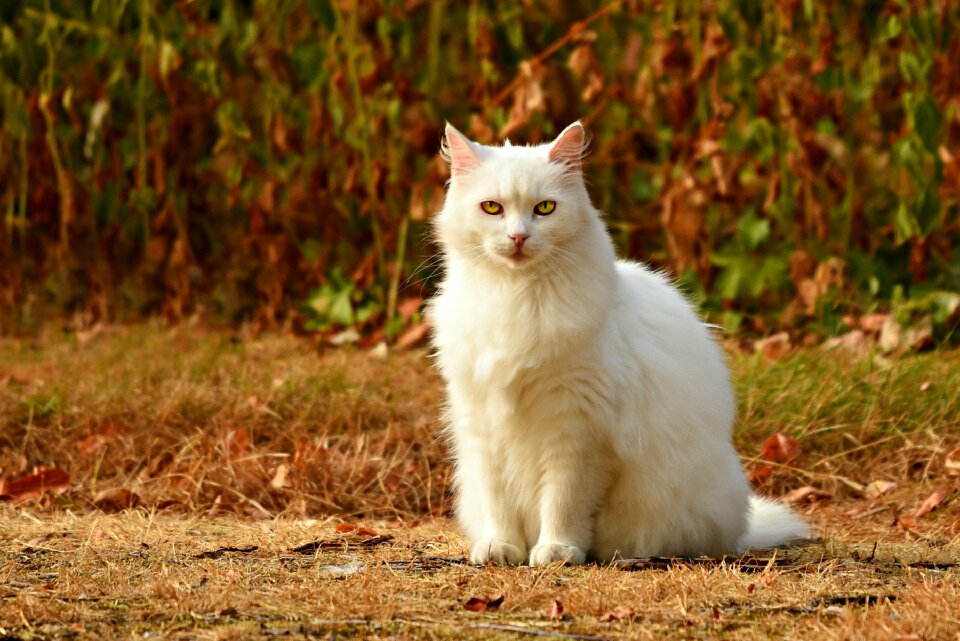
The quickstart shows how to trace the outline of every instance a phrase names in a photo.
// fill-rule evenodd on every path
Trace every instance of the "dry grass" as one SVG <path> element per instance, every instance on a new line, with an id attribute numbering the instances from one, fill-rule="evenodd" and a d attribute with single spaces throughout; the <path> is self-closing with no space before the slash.
<path id="1" fill-rule="evenodd" d="M 365 537 L 335 533 L 332 520 L 281 519 L 258 522 L 234 517 L 198 518 L 132 511 L 119 515 L 39 515 L 7 508 L 0 516 L 4 552 L 0 575 L 0 620 L 8 635 L 21 639 L 64 637 L 90 639 L 156 636 L 175 639 L 324 638 L 333 630 L 338 638 L 516 638 L 538 633 L 575 634 L 612 638 L 742 638 L 893 639 L 914 633 L 925 639 L 952 639 L 960 630 L 955 604 L 960 601 L 956 569 L 931 569 L 930 563 L 956 563 L 958 552 L 956 541 L 941 547 L 900 542 L 880 543 L 848 537 L 842 527 L 828 526 L 825 543 L 763 556 L 739 570 L 736 559 L 723 566 L 679 565 L 674 568 L 633 571 L 597 566 L 547 569 L 476 567 L 462 563 L 463 541 L 445 519 L 415 527 L 384 530 L 395 538 L 369 548 L 359 544 Z M 462 606 L 470 597 L 488 598 L 505 597 L 498 611 L 473 613 Z M 327 541 L 333 548 L 298 554 L 293 548 L 312 541 Z M 551 619 L 550 609 L 555 599 L 564 605 L 563 619 Z M 200 558 L 225 546 L 250 550 L 223 552 L 216 558 Z"/>
<path id="2" fill-rule="evenodd" d="M 0 504 L 0 639 L 101 638 L 237 639 L 246 638 L 521 638 L 539 634 L 627 638 L 959 639 L 960 500 L 944 459 L 960 442 L 960 353 L 939 352 L 890 360 L 814 350 L 771 362 L 757 356 L 731 355 L 741 395 L 740 449 L 748 455 L 774 430 L 800 439 L 801 459 L 778 469 L 761 490 L 774 496 L 806 484 L 828 492 L 833 498 L 800 506 L 824 537 L 819 544 L 724 563 L 659 564 L 636 571 L 597 566 L 539 569 L 473 567 L 463 562 L 464 542 L 447 518 L 447 470 L 434 424 L 440 386 L 423 352 L 394 353 L 382 361 L 357 350 L 320 350 L 305 339 L 273 335 L 249 340 L 211 329 L 143 325 L 108 329 L 91 338 L 56 336 L 0 342 L 0 478 L 15 479 L 38 465 L 63 468 L 72 478 L 67 492 L 20 504 Z M 99 491 L 124 488 L 139 496 L 140 508 L 109 515 L 90 507 Z M 366 547 L 370 534 L 335 532 L 345 520 L 394 538 Z M 462 607 L 467 598 L 505 597 L 496 611 L 472 612 Z M 856 488 L 877 480 L 896 482 L 894 489 L 872 499 Z M 917 508 L 936 489 L 945 497 L 934 512 L 915 518 Z M 292 549 L 317 540 L 325 545 L 303 554 Z M 253 546 L 253 550 L 202 556 L 204 552 Z M 563 603 L 563 618 L 550 618 L 553 600 Z"/>

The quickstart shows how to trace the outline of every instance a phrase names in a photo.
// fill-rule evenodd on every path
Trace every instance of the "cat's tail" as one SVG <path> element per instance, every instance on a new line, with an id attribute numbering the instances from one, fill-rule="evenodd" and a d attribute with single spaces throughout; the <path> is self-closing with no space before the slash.
<path id="1" fill-rule="evenodd" d="M 749 501 L 747 530 L 742 536 L 738 544 L 739 550 L 744 551 L 749 548 L 766 548 L 778 546 L 797 540 L 810 538 L 812 533 L 810 526 L 785 504 L 752 494 Z"/>

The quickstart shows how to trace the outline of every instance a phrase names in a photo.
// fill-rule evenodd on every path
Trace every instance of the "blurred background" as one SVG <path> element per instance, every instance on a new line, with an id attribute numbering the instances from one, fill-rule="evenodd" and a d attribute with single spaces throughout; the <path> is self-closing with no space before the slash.
<path id="1" fill-rule="evenodd" d="M 428 222 L 441 205 L 448 171 L 436 152 L 445 119 L 480 142 L 540 143 L 579 117 L 593 132 L 587 171 L 594 203 L 605 212 L 620 253 L 671 271 L 711 319 L 750 336 L 784 332 L 811 342 L 857 330 L 876 334 L 892 323 L 918 347 L 955 339 L 960 301 L 960 3 L 941 1 L 681 0 L 600 2 L 547 0 L 517 2 L 425 0 L 0 0 L 0 332 L 28 333 L 52 319 L 74 330 L 156 315 L 322 332 L 346 340 L 415 342 L 424 336 L 420 307 L 440 276 Z"/>

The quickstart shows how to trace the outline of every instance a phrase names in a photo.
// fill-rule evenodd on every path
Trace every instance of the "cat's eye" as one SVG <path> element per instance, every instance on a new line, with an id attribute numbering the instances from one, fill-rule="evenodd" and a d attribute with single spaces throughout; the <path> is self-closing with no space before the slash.
<path id="1" fill-rule="evenodd" d="M 487 214 L 494 215 L 498 215 L 502 213 L 503 207 L 498 203 L 494 201 L 482 201 L 480 204 L 482 210 Z"/>
<path id="2" fill-rule="evenodd" d="M 534 208 L 535 213 L 539 215 L 548 215 L 552 213 L 556 208 L 556 202 L 551 200 L 546 200 L 538 203 Z"/>

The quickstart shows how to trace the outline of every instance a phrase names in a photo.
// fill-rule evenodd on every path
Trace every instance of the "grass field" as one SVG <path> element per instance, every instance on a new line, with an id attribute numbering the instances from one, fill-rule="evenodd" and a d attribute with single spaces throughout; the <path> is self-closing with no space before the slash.
<path id="1" fill-rule="evenodd" d="M 465 543 L 449 519 L 448 472 L 436 422 L 440 385 L 424 351 L 378 353 L 321 347 L 308 339 L 282 335 L 254 337 L 209 328 L 144 324 L 83 335 L 50 333 L 31 339 L 0 339 L 0 492 L 9 498 L 0 504 L 0 639 L 268 639 L 645 638 L 960 639 L 960 500 L 960 352 L 946 351 L 890 357 L 819 347 L 771 359 L 729 348 L 742 411 L 736 437 L 746 468 L 755 471 L 762 494 L 792 497 L 822 538 L 810 544 L 737 558 L 683 561 L 654 559 L 603 566 L 528 568 L 475 567 L 464 562 Z M 766 438 L 775 432 L 797 440 L 800 456 L 785 462 L 755 460 Z"/>

